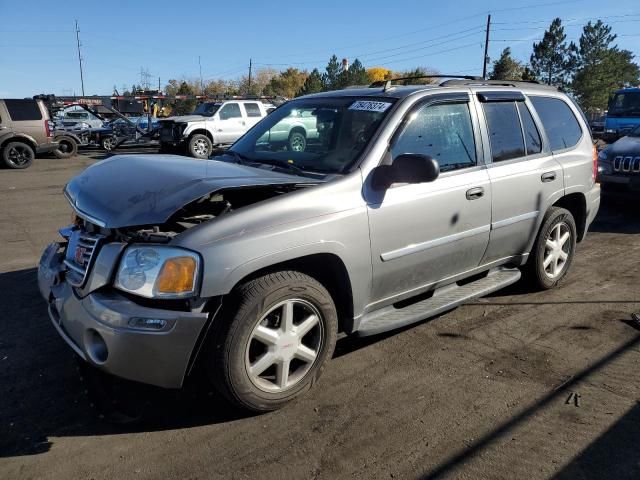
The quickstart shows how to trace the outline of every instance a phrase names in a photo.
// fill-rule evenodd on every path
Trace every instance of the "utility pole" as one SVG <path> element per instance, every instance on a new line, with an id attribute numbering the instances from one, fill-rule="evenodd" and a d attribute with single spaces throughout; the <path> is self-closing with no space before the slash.
<path id="1" fill-rule="evenodd" d="M 158 92 L 161 92 L 161 80 L 159 76 L 158 79 Z"/>
<path id="2" fill-rule="evenodd" d="M 198 56 L 199 69 L 200 81 L 201 90 L 201 94 L 204 94 L 204 88 L 202 75 L 201 62 L 201 58 L 202 57 Z"/>
<path id="3" fill-rule="evenodd" d="M 77 43 L 77 47 L 79 63 L 81 82 L 82 95 L 84 96 L 85 94 L 84 88 L 83 73 L 83 69 L 82 58 L 80 48 L 81 44 L 79 38 L 79 33 L 80 31 L 78 27 L 78 22 L 76 18 L 75 22 L 76 32 Z"/>
<path id="4" fill-rule="evenodd" d="M 249 66 L 248 85 L 248 89 L 247 94 L 250 94 L 251 89 L 252 71 L 252 60 L 250 57 Z"/>
<path id="5" fill-rule="evenodd" d="M 483 76 L 482 74 L 483 79 L 486 79 L 487 69 L 487 65 L 489 60 L 488 53 L 489 40 L 490 36 L 491 15 L 489 13 L 487 19 L 486 31 L 485 44 L 483 62 Z"/>

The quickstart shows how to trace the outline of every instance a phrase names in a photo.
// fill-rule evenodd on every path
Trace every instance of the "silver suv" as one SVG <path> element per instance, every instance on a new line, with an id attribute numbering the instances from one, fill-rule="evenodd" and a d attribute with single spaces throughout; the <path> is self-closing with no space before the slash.
<path id="1" fill-rule="evenodd" d="M 64 192 L 75 212 L 75 222 L 59 231 L 65 240 L 49 245 L 40 260 L 38 280 L 54 326 L 74 351 L 87 362 L 115 376 L 176 389 L 195 368 L 205 369 L 217 388 L 230 402 L 255 411 L 275 410 L 312 387 L 331 358 L 338 333 L 373 335 L 417 322 L 518 281 L 523 273 L 536 288 L 551 289 L 566 276 L 577 248 L 598 210 L 601 192 L 595 181 L 594 149 L 588 127 L 576 106 L 558 90 L 534 84 L 504 84 L 475 80 L 447 80 L 438 85 L 397 87 L 392 84 L 304 96 L 280 106 L 219 157 L 205 161 L 155 155 L 117 156 L 93 165 L 68 183 Z M 317 132 L 305 141 L 304 148 L 290 149 L 280 136 L 269 138 L 299 118 L 313 118 Z"/>

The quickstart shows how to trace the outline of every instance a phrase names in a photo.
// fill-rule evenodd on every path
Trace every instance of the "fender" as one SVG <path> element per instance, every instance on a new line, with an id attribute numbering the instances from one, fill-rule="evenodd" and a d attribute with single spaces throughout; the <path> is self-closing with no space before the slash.
<path id="1" fill-rule="evenodd" d="M 4 137 L 0 137 L 0 146 L 4 146 L 7 143 L 14 141 L 22 141 L 30 144 L 30 146 L 34 149 L 34 153 L 37 148 L 38 143 L 35 138 L 30 135 L 22 133 L 16 133 L 10 132 Z"/>

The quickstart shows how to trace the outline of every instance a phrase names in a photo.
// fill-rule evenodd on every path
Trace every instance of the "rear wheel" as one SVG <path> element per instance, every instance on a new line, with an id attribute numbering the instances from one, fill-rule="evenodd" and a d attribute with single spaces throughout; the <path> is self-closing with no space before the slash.
<path id="1" fill-rule="evenodd" d="M 58 142 L 58 148 L 53 152 L 56 157 L 61 159 L 68 158 L 76 155 L 78 150 L 78 145 L 74 139 L 70 137 L 61 137 L 55 140 Z"/>
<path id="2" fill-rule="evenodd" d="M 527 274 L 532 284 L 539 289 L 549 289 L 555 287 L 566 275 L 572 262 L 575 252 L 577 235 L 575 221 L 572 214 L 568 210 L 558 207 L 551 207 L 546 213 L 532 252 L 532 256 L 527 265 Z"/>
<path id="3" fill-rule="evenodd" d="M 116 145 L 116 141 L 115 137 L 111 136 L 107 136 L 102 138 L 101 142 L 101 146 L 104 150 L 109 151 L 113 150 L 114 149 Z"/>
<path id="4" fill-rule="evenodd" d="M 291 271 L 282 271 L 258 278 L 243 285 L 232 295 L 234 300 L 228 314 L 217 322 L 222 327 L 214 334 L 210 373 L 218 390 L 231 402 L 243 408 L 255 411 L 268 411 L 277 409 L 308 391 L 318 379 L 334 351 L 338 325 L 336 309 L 328 291 L 316 280 L 299 272 Z"/>
<path id="5" fill-rule="evenodd" d="M 28 145 L 22 142 L 9 142 L 4 148 L 2 152 L 2 157 L 5 165 L 10 168 L 15 169 L 23 169 L 28 167 L 32 164 L 35 157 L 34 150 Z"/>
<path id="6" fill-rule="evenodd" d="M 211 140 L 205 135 L 201 134 L 195 134 L 190 138 L 189 143 L 189 152 L 192 157 L 203 159 L 207 159 L 211 154 L 213 149 L 213 145 Z"/>

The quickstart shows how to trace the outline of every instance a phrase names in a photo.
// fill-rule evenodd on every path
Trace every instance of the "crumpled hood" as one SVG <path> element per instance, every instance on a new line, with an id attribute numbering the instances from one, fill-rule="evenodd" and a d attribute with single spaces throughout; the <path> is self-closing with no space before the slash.
<path id="1" fill-rule="evenodd" d="M 164 119 L 161 121 L 172 121 L 176 123 L 185 123 L 197 121 L 213 121 L 213 117 L 207 117 L 200 115 L 187 115 L 183 116 L 175 116 Z"/>
<path id="2" fill-rule="evenodd" d="M 640 156 L 640 137 L 635 137 L 627 136 L 620 139 L 611 145 L 607 150 L 607 154 L 608 158 L 612 159 L 617 156 Z"/>
<path id="3" fill-rule="evenodd" d="M 160 224 L 185 205 L 205 195 L 221 189 L 247 186 L 316 183 L 318 180 L 214 160 L 200 160 L 172 155 L 119 155 L 93 165 L 71 180 L 65 187 L 65 194 L 80 215 L 101 226 L 109 228 L 118 228 L 129 226 Z"/>

